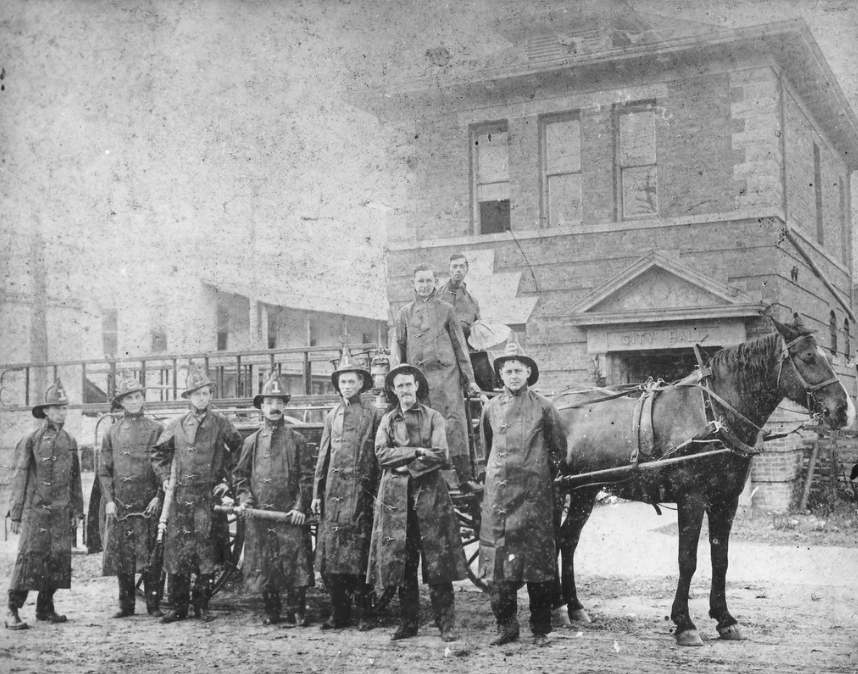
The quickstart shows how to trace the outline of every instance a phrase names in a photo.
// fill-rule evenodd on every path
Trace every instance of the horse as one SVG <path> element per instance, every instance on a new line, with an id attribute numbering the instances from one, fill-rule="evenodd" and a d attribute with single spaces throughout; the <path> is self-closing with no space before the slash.
<path id="1" fill-rule="evenodd" d="M 737 620 L 729 612 L 726 599 L 729 536 L 741 493 L 745 484 L 763 425 L 785 397 L 825 419 L 832 428 L 849 427 L 855 420 L 855 406 L 812 334 L 797 320 L 790 326 L 773 321 L 776 332 L 721 350 L 703 367 L 677 383 L 654 386 L 649 445 L 631 437 L 637 400 L 605 389 L 560 393 L 553 399 L 567 430 L 568 451 L 558 484 L 561 489 L 566 476 L 603 470 L 596 476 L 631 472 L 632 478 L 615 482 L 590 483 L 585 475 L 583 486 L 570 489 L 568 513 L 558 532 L 562 597 L 572 620 L 591 621 L 577 595 L 574 576 L 574 555 L 582 529 L 590 515 L 598 492 L 604 487 L 621 497 L 653 503 L 676 502 L 679 528 L 679 578 L 671 613 L 678 645 L 700 647 L 703 643 L 688 609 L 689 588 L 697 563 L 697 549 L 704 513 L 708 516 L 712 574 L 709 615 L 717 622 L 717 631 L 723 640 L 740 640 L 744 638 Z M 696 454 L 702 455 L 686 461 L 676 459 Z"/>

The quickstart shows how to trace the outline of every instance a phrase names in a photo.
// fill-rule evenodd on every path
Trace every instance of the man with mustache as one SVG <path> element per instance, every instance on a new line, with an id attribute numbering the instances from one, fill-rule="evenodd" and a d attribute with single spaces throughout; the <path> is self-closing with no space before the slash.
<path id="1" fill-rule="evenodd" d="M 306 588 L 314 585 L 314 579 L 308 527 L 303 526 L 311 503 L 314 465 L 313 457 L 304 437 L 291 429 L 284 419 L 284 411 L 291 396 L 287 391 L 286 384 L 273 370 L 260 395 L 255 396 L 253 403 L 263 414 L 264 426 L 246 439 L 234 475 L 239 506 L 237 515 L 244 518 L 247 507 L 284 513 L 290 518 L 286 522 L 247 518 L 243 566 L 244 588 L 251 593 L 261 593 L 264 603 L 263 625 L 273 625 L 281 621 L 281 591 L 287 592 L 287 625 L 307 625 L 305 603 Z"/>
<path id="2" fill-rule="evenodd" d="M 350 623 L 353 594 L 358 621 L 358 630 L 370 629 L 369 617 L 371 589 L 365 580 L 373 518 L 373 503 L 378 483 L 379 470 L 375 455 L 375 439 L 382 412 L 371 404 L 364 404 L 360 394 L 373 386 L 370 372 L 353 363 L 346 347 L 337 368 L 331 375 L 331 381 L 343 400 L 326 417 L 315 475 L 312 509 L 314 513 L 323 515 L 317 536 L 316 567 L 323 574 L 331 599 L 331 616 L 321 625 L 323 629 L 343 628 Z"/>
<path id="3" fill-rule="evenodd" d="M 546 646 L 551 628 L 551 602 L 556 559 L 553 520 L 553 481 L 566 454 L 566 438 L 562 422 L 552 402 L 528 388 L 538 381 L 539 373 L 536 362 L 524 354 L 517 343 L 510 343 L 505 354 L 494 361 L 495 372 L 504 383 L 504 391 L 485 406 L 481 421 L 482 446 L 485 454 L 485 486 L 480 533 L 480 574 L 489 584 L 492 609 L 496 619 L 498 634 L 491 645 L 502 645 L 519 639 L 519 625 L 516 617 L 518 589 L 526 583 L 530 601 L 530 625 L 536 646 Z"/>
<path id="4" fill-rule="evenodd" d="M 393 641 L 416 636 L 419 625 L 419 596 L 417 572 L 422 557 L 422 578 L 428 586 L 436 623 L 444 641 L 456 641 L 453 581 L 467 577 L 467 567 L 455 513 L 446 484 L 439 470 L 446 461 L 447 450 L 444 419 L 438 412 L 420 403 L 418 397 L 427 387 L 426 379 L 418 368 L 404 363 L 390 370 L 384 382 L 397 398 L 397 406 L 382 418 L 376 437 L 376 456 L 383 471 L 376 501 L 367 581 L 378 587 L 398 586 L 401 618 L 399 628 L 390 636 Z"/>
<path id="5" fill-rule="evenodd" d="M 120 379 L 112 406 L 122 408 L 125 414 L 104 434 L 97 471 L 102 490 L 107 518 L 103 559 L 103 576 L 117 575 L 119 587 L 119 611 L 112 616 L 119 619 L 135 613 L 135 573 L 142 573 L 147 611 L 152 617 L 163 617 L 159 605 L 161 564 L 152 560 L 152 551 L 156 542 L 158 519 L 161 509 L 161 485 L 151 463 L 151 451 L 164 429 L 164 425 L 144 415 L 144 387 L 129 374 Z"/>
<path id="6" fill-rule="evenodd" d="M 44 403 L 34 406 L 31 411 L 34 418 L 46 420 L 37 430 L 25 436 L 15 448 L 9 514 L 12 532 L 20 535 L 17 557 L 10 581 L 8 595 L 8 609 L 5 626 L 12 630 L 24 630 L 29 626 L 19 618 L 18 610 L 23 607 L 30 590 L 38 591 L 36 603 L 36 620 L 62 624 L 68 619 L 55 611 L 53 599 L 56 590 L 70 588 L 72 567 L 71 560 L 72 534 L 83 515 L 83 502 L 79 462 L 76 441 L 64 428 L 69 401 L 61 381 L 57 380 L 47 391 Z"/>
<path id="7" fill-rule="evenodd" d="M 242 443 L 239 433 L 227 418 L 210 407 L 214 385 L 206 373 L 200 371 L 191 363 L 182 397 L 190 400 L 191 410 L 172 422 L 161 435 L 152 451 L 152 466 L 166 490 L 169 484 L 172 464 L 176 462 L 172 510 L 168 521 L 164 546 L 164 567 L 170 575 L 173 609 L 160 619 L 164 624 L 186 619 L 191 597 L 191 574 L 197 574 L 193 590 L 194 615 L 207 622 L 213 619 L 209 607 L 214 572 L 221 561 L 213 532 L 217 524 L 212 509 L 215 499 L 229 488 L 224 480 L 230 478 L 230 467 Z"/>

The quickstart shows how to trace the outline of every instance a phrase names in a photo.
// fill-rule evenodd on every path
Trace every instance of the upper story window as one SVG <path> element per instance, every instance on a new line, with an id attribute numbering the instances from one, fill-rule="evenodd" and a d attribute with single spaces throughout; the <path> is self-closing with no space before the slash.
<path id="1" fill-rule="evenodd" d="M 476 233 L 487 234 L 509 231 L 510 227 L 510 184 L 508 131 L 506 121 L 472 127 L 471 134 L 471 159 L 474 201 L 473 208 L 473 216 Z"/>
<path id="2" fill-rule="evenodd" d="M 832 355 L 836 356 L 838 349 L 837 324 L 836 315 L 833 309 L 830 313 L 830 321 L 829 325 L 830 331 L 831 351 Z"/>
<path id="3" fill-rule="evenodd" d="M 844 347 L 844 352 L 848 361 L 852 358 L 851 348 L 851 337 L 850 324 L 848 318 L 844 318 L 844 338 L 845 342 Z"/>
<path id="4" fill-rule="evenodd" d="M 658 214 L 655 108 L 652 102 L 615 105 L 616 125 L 616 163 L 617 169 L 619 210 L 623 219 L 628 219 L 653 216 Z"/>
<path id="5" fill-rule="evenodd" d="M 581 128 L 580 119 L 577 113 L 565 113 L 560 115 L 546 116 L 540 119 L 543 216 L 548 227 L 564 226 L 582 220 L 581 145 Z"/>

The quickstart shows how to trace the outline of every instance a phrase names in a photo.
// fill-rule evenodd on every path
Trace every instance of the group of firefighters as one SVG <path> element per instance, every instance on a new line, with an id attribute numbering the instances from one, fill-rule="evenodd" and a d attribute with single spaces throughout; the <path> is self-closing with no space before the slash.
<path id="1" fill-rule="evenodd" d="M 305 593 L 314 583 L 314 559 L 305 518 L 319 514 L 315 563 L 330 594 L 330 614 L 321 629 L 371 628 L 372 588 L 399 587 L 400 621 L 392 640 L 416 636 L 419 623 L 418 566 L 428 590 L 442 640 L 456 641 L 453 582 L 467 577 L 467 565 L 453 503 L 441 469 L 453 465 L 461 493 L 483 493 L 478 573 L 488 584 L 498 632 L 491 644 L 500 645 L 519 639 L 516 593 L 526 583 L 530 601 L 530 625 L 535 645 L 546 646 L 551 628 L 552 589 L 556 574 L 553 481 L 567 450 L 564 429 L 552 402 L 531 390 L 539 377 L 538 365 L 513 341 L 493 365 L 504 389 L 483 406 L 476 476 L 471 466 L 463 388 L 479 396 L 466 337 L 479 315 L 479 306 L 464 284 L 469 264 L 461 253 L 450 257 L 450 280 L 438 289 L 433 268 L 419 264 L 413 273 L 414 300 L 400 310 L 395 327 L 392 366 L 384 381 L 392 402 L 386 413 L 360 397 L 372 386 L 371 374 L 345 352 L 330 380 L 341 400 L 326 416 L 317 459 L 304 438 L 285 421 L 288 385 L 274 371 L 252 403 L 262 412 L 263 426 L 244 441 L 230 421 L 211 407 L 213 384 L 206 373 L 191 366 L 183 395 L 191 409 L 165 426 L 144 413 L 144 387 L 130 375 L 118 382 L 114 402 L 125 414 L 105 433 L 97 467 L 106 515 L 102 574 L 118 576 L 119 606 L 114 619 L 135 613 L 135 574 L 142 573 L 147 612 L 167 624 L 187 619 L 190 607 L 197 618 L 209 622 L 213 575 L 222 560 L 221 537 L 212 532 L 225 524 L 212 507 L 232 485 L 235 515 L 247 523 L 242 569 L 245 592 L 262 595 L 265 624 L 306 625 Z M 10 580 L 6 628 L 16 630 L 28 627 L 18 614 L 30 590 L 38 591 L 35 619 L 59 624 L 67 620 L 53 608 L 54 591 L 70 587 L 72 528 L 84 514 L 76 440 L 63 428 L 69 399 L 58 379 L 31 413 L 45 423 L 22 439 L 15 449 L 10 517 L 13 532 L 20 533 L 18 556 Z M 163 567 L 169 575 L 172 608 L 164 614 L 159 608 L 161 561 L 153 552 L 165 493 L 172 497 L 163 545 Z"/>

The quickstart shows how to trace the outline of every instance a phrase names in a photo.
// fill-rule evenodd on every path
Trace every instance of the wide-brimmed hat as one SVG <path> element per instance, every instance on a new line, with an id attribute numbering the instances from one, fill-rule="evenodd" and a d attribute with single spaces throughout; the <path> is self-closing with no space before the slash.
<path id="1" fill-rule="evenodd" d="M 215 384 L 210 379 L 205 371 L 198 369 L 192 361 L 189 364 L 185 389 L 180 396 L 186 399 L 190 397 L 190 394 L 206 386 L 211 386 L 214 392 Z"/>
<path id="2" fill-rule="evenodd" d="M 34 418 L 41 419 L 46 418 L 44 407 L 66 405 L 70 403 L 61 380 L 57 378 L 54 384 L 48 388 L 45 394 L 45 402 L 41 404 L 34 406 L 31 411 Z"/>
<path id="3" fill-rule="evenodd" d="M 282 399 L 286 404 L 291 399 L 292 395 L 286 391 L 288 387 L 285 381 L 278 375 L 276 371 L 272 371 L 270 376 L 263 386 L 262 392 L 254 397 L 253 404 L 256 408 L 261 409 L 261 403 L 265 397 Z"/>
<path id="4" fill-rule="evenodd" d="M 524 351 L 518 343 L 513 341 L 508 343 L 504 354 L 494 360 L 494 367 L 495 373 L 499 381 L 501 380 L 500 371 L 503 364 L 508 361 L 513 360 L 517 360 L 532 370 L 527 382 L 530 387 L 535 384 L 539 377 L 539 371 L 536 362 L 531 358 L 525 355 Z"/>
<path id="5" fill-rule="evenodd" d="M 389 373 L 385 376 L 385 384 L 386 388 L 393 392 L 393 383 L 396 376 L 402 374 L 413 374 L 418 387 L 417 394 L 417 398 L 424 398 L 428 395 L 429 389 L 428 382 L 424 374 L 416 367 L 406 363 L 402 363 L 391 369 Z"/>
<path id="6" fill-rule="evenodd" d="M 364 392 L 368 390 L 372 387 L 372 378 L 370 372 L 353 360 L 348 347 L 344 347 L 339 361 L 337 367 L 331 375 L 331 381 L 334 388 L 338 394 L 340 393 L 338 377 L 343 373 L 354 372 L 363 376 L 363 383 L 360 393 Z"/>
<path id="7" fill-rule="evenodd" d="M 117 378 L 116 389 L 114 397 L 111 402 L 113 407 L 119 407 L 121 399 L 127 395 L 139 391 L 145 393 L 145 387 L 129 372 L 122 372 Z"/>

